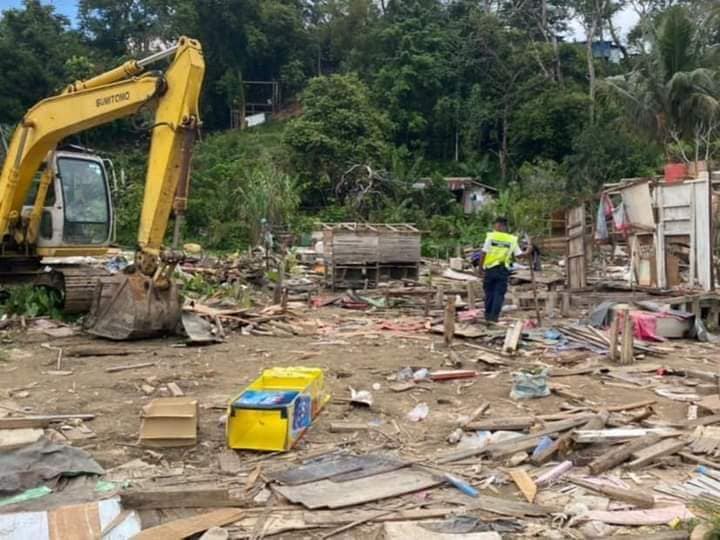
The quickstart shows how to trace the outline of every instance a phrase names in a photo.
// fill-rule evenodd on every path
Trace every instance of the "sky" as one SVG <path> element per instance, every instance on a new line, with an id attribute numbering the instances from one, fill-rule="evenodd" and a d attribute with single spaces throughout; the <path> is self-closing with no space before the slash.
<path id="1" fill-rule="evenodd" d="M 57 12 L 67 16 L 72 20 L 76 18 L 78 0 L 43 0 L 43 4 L 50 4 L 55 6 Z M 0 11 L 10 8 L 20 7 L 22 4 L 22 0 L 0 0 Z"/>
<path id="2" fill-rule="evenodd" d="M 637 22 L 638 18 L 637 14 L 629 6 L 615 17 L 614 21 L 624 38 Z M 44 3 L 48 3 L 54 5 L 57 12 L 67 16 L 74 22 L 77 11 L 77 0 L 44 0 Z M 22 0 L 0 0 L 0 11 L 9 8 L 18 7 L 22 5 Z M 579 23 L 573 23 L 572 28 L 573 34 L 571 36 L 578 40 L 584 40 L 585 38 L 583 30 Z"/>
<path id="3" fill-rule="evenodd" d="M 619 31 L 620 35 L 619 39 L 622 41 L 637 23 L 640 18 L 630 5 L 625 8 L 613 18 L 614 25 Z M 579 22 L 576 21 L 571 24 L 572 37 L 578 40 L 585 40 L 585 35 L 583 29 Z M 0 0 L 1 3 L 4 0 Z"/>

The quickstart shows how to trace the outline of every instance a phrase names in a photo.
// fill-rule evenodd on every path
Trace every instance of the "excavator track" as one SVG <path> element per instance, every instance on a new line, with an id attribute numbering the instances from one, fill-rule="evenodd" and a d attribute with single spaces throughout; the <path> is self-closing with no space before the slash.
<path id="1" fill-rule="evenodd" d="M 37 257 L 16 257 L 11 259 L 0 259 L 0 286 L 29 285 L 48 287 L 60 291 L 64 299 L 63 308 L 66 313 L 85 313 L 89 311 L 94 297 L 98 281 L 111 275 L 105 268 L 93 266 L 86 264 L 45 264 Z"/>
<path id="2" fill-rule="evenodd" d="M 108 277 L 111 273 L 103 268 L 84 265 L 56 265 L 51 268 L 61 274 L 64 282 L 64 311 L 67 313 L 85 313 L 89 311 L 94 297 L 98 281 L 102 278 Z"/>

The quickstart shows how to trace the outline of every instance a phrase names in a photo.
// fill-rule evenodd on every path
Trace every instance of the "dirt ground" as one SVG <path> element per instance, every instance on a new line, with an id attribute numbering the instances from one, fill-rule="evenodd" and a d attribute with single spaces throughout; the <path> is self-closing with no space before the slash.
<path id="1" fill-rule="evenodd" d="M 238 480 L 241 485 L 256 462 L 268 467 L 285 466 L 306 456 L 342 447 L 359 452 L 382 448 L 397 451 L 404 457 L 430 463 L 453 448 L 445 439 L 481 402 L 490 402 L 485 418 L 559 413 L 574 405 L 597 409 L 656 398 L 652 420 L 663 423 L 683 423 L 689 404 L 656 396 L 654 388 L 668 379 L 652 372 L 641 374 L 653 380 L 642 385 L 588 375 L 553 378 L 552 382 L 572 394 L 553 395 L 540 399 L 517 401 L 509 398 L 512 370 L 540 363 L 552 366 L 572 367 L 593 361 L 609 365 L 606 358 L 587 352 L 572 351 L 560 353 L 536 343 L 522 346 L 519 354 L 500 367 L 475 361 L 484 354 L 457 339 L 449 352 L 440 335 L 425 333 L 368 332 L 371 321 L 404 320 L 399 312 L 364 313 L 333 308 L 305 311 L 302 316 L 320 320 L 330 331 L 324 335 L 284 337 L 247 336 L 231 333 L 224 343 L 200 347 L 185 347 L 178 338 L 143 341 L 121 345 L 133 351 L 130 355 L 74 358 L 64 357 L 59 375 L 57 371 L 57 350 L 89 345 L 108 346 L 108 342 L 78 334 L 54 340 L 41 332 L 10 333 L 5 337 L 0 363 L 1 403 L 29 414 L 95 414 L 97 418 L 86 423 L 97 436 L 71 443 L 88 451 L 107 470 L 139 458 L 170 466 L 180 464 L 186 468 L 183 478 L 218 473 L 218 455 L 225 449 L 224 408 L 229 399 L 241 392 L 265 367 L 301 365 L 324 368 L 331 401 L 294 450 L 282 455 L 238 452 L 247 469 Z M 197 446 L 181 449 L 155 449 L 150 453 L 138 444 L 141 407 L 155 397 L 166 395 L 164 384 L 175 382 L 187 395 L 197 397 L 200 404 L 200 427 Z M 638 364 L 717 371 L 720 348 L 695 342 L 675 341 L 662 344 L 668 352 L 664 357 L 641 359 Z M 419 384 L 415 389 L 402 393 L 391 391 L 392 377 L 403 367 L 446 369 L 459 366 L 481 372 L 475 379 Z M 450 469 L 480 484 L 482 475 L 504 465 L 474 458 L 452 465 Z M 330 422 L 370 422 L 378 429 L 351 433 L 331 433 Z M 349 404 L 350 388 L 371 391 L 375 401 L 369 409 Z M 486 492 L 518 499 L 520 493 L 511 481 L 491 486 Z M 430 414 L 423 422 L 410 422 L 406 414 L 422 401 L 429 406 Z M 346 533 L 345 538 L 374 537 L 381 525 L 368 525 Z M 108 373 L 107 367 L 153 361 L 153 367 Z M 317 538 L 316 530 L 281 534 L 280 538 Z M 445 488 L 432 490 L 427 497 L 440 497 L 454 490 Z M 141 385 L 155 388 L 149 396 Z M 583 398 L 582 402 L 570 399 L 574 393 Z"/>

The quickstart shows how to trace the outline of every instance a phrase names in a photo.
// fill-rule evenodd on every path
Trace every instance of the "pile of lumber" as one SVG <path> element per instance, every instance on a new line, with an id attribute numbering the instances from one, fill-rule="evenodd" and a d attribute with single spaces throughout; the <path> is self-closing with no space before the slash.
<path id="1" fill-rule="evenodd" d="M 273 305 L 263 308 L 228 308 L 214 307 L 197 302 L 191 302 L 183 309 L 197 314 L 217 325 L 224 329 L 239 330 L 252 335 L 272 336 L 285 337 L 295 335 L 309 335 L 314 333 L 314 326 L 302 321 L 300 315 L 285 306 L 279 305 Z"/>

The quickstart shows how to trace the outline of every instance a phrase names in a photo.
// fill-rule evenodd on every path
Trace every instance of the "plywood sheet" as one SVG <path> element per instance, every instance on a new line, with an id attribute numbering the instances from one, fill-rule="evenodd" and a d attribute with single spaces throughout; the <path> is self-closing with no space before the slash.
<path id="1" fill-rule="evenodd" d="M 711 232 L 710 219 L 710 204 L 709 185 L 707 180 L 699 180 L 692 183 L 694 191 L 694 210 L 693 214 L 695 231 L 695 242 L 696 266 L 697 280 L 703 290 L 708 291 L 712 289 L 712 271 L 711 267 L 712 263 L 712 240 L 713 236 Z"/>
<path id="2" fill-rule="evenodd" d="M 395 471 L 350 481 L 336 483 L 328 480 L 324 480 L 298 486 L 279 486 L 272 488 L 292 502 L 302 504 L 308 509 L 325 508 L 340 508 L 401 495 L 418 491 L 436 486 L 442 483 L 442 479 L 425 472 L 413 469 L 403 469 Z"/>
<path id="3" fill-rule="evenodd" d="M 586 265 L 585 222 L 585 207 L 581 205 L 569 210 L 567 214 L 567 253 L 566 257 L 567 283 L 569 289 L 585 288 L 586 284 Z"/>
<path id="4" fill-rule="evenodd" d="M 652 206 L 652 200 L 649 187 L 649 182 L 640 182 L 626 188 L 622 189 L 621 193 L 626 212 L 631 224 L 636 227 L 649 231 L 655 229 L 655 224 Z"/>

